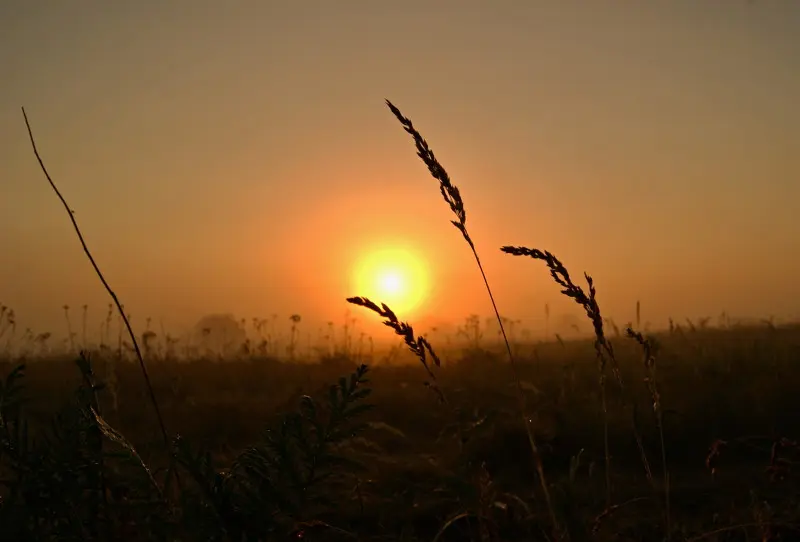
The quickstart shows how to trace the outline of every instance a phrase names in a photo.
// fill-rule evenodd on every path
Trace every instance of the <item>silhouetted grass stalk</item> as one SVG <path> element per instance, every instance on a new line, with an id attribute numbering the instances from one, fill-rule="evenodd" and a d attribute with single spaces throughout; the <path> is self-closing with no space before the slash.
<path id="1" fill-rule="evenodd" d="M 429 356 L 437 368 L 441 368 L 441 361 L 425 337 L 415 335 L 413 328 L 409 323 L 400 321 L 394 312 L 383 302 L 381 306 L 365 297 L 352 297 L 346 299 L 349 303 L 364 307 L 374 312 L 385 319 L 383 324 L 394 330 L 396 334 L 401 336 L 409 349 L 420 361 L 430 379 L 424 383 L 436 394 L 439 401 L 449 408 L 454 418 L 458 441 L 459 452 L 463 453 L 466 440 L 458 413 L 454 406 L 449 402 L 444 392 L 439 385 L 437 377 L 428 362 Z M 483 533 L 486 528 L 486 520 L 485 516 L 478 514 L 479 527 Z M 439 536 L 452 524 L 452 519 L 442 527 L 434 540 L 438 540 Z M 461 514 L 456 517 L 462 517 L 468 520 L 468 515 Z"/>
<path id="2" fill-rule="evenodd" d="M 428 168 L 431 175 L 439 181 L 441 195 L 452 211 L 456 216 L 457 220 L 451 220 L 452 225 L 458 229 L 469 246 L 479 269 L 493 308 L 503 339 L 516 384 L 518 400 L 521 414 L 531 448 L 536 470 L 539 476 L 540 483 L 553 526 L 553 531 L 557 538 L 560 527 L 552 503 L 539 450 L 527 412 L 525 394 L 506 331 L 485 272 L 473 241 L 466 227 L 466 212 L 458 187 L 453 185 L 446 171 L 436 158 L 428 143 L 414 127 L 412 121 L 403 115 L 399 109 L 386 99 L 387 106 L 402 125 L 407 133 L 411 135 L 414 141 L 418 155 Z"/>
<path id="3" fill-rule="evenodd" d="M 611 361 L 612 371 L 620 387 L 622 397 L 625 398 L 625 387 L 614 352 L 611 342 L 605 337 L 603 320 L 596 299 L 596 292 L 592 277 L 584 273 L 589 289 L 588 295 L 582 288 L 574 284 L 567 270 L 557 257 L 548 251 L 524 247 L 504 246 L 501 251 L 516 256 L 526 256 L 545 262 L 554 281 L 562 288 L 561 293 L 570 298 L 583 307 L 593 326 L 596 339 L 594 345 L 598 362 L 599 380 L 603 413 L 607 495 L 607 506 L 611 506 L 610 455 L 608 437 L 608 418 L 606 394 L 606 370 L 607 362 Z M 631 422 L 633 431 L 648 480 L 652 481 L 652 473 L 633 411 Z"/>
<path id="4" fill-rule="evenodd" d="M 663 480 L 666 534 L 667 541 L 671 539 L 670 481 L 666 455 L 666 449 L 663 425 L 663 413 L 660 394 L 658 388 L 656 370 L 656 344 L 648 338 L 644 337 L 642 333 L 628 327 L 626 330 L 628 337 L 636 341 L 642 348 L 646 373 L 645 380 L 653 402 L 653 410 L 655 415 L 660 442 Z"/>
<path id="5" fill-rule="evenodd" d="M 170 442 L 166 428 L 150 379 L 143 357 L 134 333 L 127 317 L 124 312 L 123 308 L 116 295 L 109 285 L 93 257 L 85 241 L 75 218 L 74 213 L 52 179 L 38 151 L 26 113 L 23 106 L 22 111 L 33 151 L 44 174 L 53 190 L 65 208 L 83 249 L 95 272 L 115 304 L 129 335 L 145 381 L 149 397 L 157 417 L 165 446 L 170 449 Z"/>
<path id="6" fill-rule="evenodd" d="M 409 349 L 420 361 L 431 380 L 425 384 L 434 391 L 441 402 L 449 405 L 449 402 L 438 384 L 438 379 L 428 363 L 429 356 L 436 367 L 441 367 L 441 362 L 428 341 L 422 336 L 417 337 L 414 333 L 413 327 L 406 322 L 401 322 L 391 308 L 384 303 L 380 306 L 366 297 L 351 297 L 346 299 L 349 303 L 367 308 L 385 319 L 384 325 L 394 330 L 397 335 L 401 336 Z"/>

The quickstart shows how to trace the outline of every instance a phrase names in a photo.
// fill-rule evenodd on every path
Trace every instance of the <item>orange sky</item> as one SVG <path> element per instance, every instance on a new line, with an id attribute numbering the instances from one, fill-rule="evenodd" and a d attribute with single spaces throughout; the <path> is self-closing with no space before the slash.
<path id="1" fill-rule="evenodd" d="M 100 265 L 140 327 L 147 315 L 175 330 L 207 313 L 230 312 L 242 317 L 301 314 L 311 329 L 330 319 L 341 323 L 352 291 L 352 267 L 372 246 L 408 246 L 420 255 L 430 270 L 431 296 L 413 317 L 421 327 L 492 310 L 468 248 L 450 223 L 451 214 L 404 131 L 382 102 L 387 97 L 415 122 L 463 193 L 470 227 L 504 313 L 540 331 L 546 302 L 555 315 L 579 313 L 557 293 L 542 264 L 500 254 L 500 245 L 519 244 L 551 250 L 579 277 L 585 269 L 595 276 L 601 308 L 620 323 L 632 319 L 639 298 L 645 319 L 662 326 L 669 316 L 800 316 L 800 217 L 800 40 L 800 3 L 793 1 L 520 2 L 467 0 L 298 2 L 185 0 L 124 2 L 6 0 L 0 6 L 0 302 L 14 308 L 23 327 L 63 332 L 63 305 L 89 305 L 92 321 L 101 322 L 108 301 L 31 152 L 19 107 L 26 107 L 45 162 L 71 204 Z M 362 309 L 351 307 L 358 318 L 371 319 Z"/>

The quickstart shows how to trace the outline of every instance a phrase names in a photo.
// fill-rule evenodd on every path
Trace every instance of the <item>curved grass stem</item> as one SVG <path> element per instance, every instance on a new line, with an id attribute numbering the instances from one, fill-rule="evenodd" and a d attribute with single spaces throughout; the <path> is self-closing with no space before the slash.
<path id="1" fill-rule="evenodd" d="M 475 245 L 466 227 L 466 213 L 463 200 L 457 186 L 453 185 L 446 171 L 436 158 L 428 143 L 416 129 L 410 119 L 404 116 L 398 108 L 387 99 L 386 104 L 408 134 L 412 136 L 420 159 L 424 162 L 432 176 L 439 181 L 441 195 L 456 217 L 451 223 L 459 230 L 472 251 L 491 301 L 492 306 L 500 328 L 516 384 L 518 402 L 522 419 L 531 448 L 533 459 L 552 524 L 554 539 L 562 539 L 558 520 L 554 510 L 539 450 L 527 411 L 525 394 L 504 325 Z"/>
<path id="2" fill-rule="evenodd" d="M 87 245 L 75 218 L 74 213 L 52 179 L 39 153 L 26 112 L 23 106 L 22 111 L 32 148 L 41 169 L 53 190 L 66 210 L 84 252 L 105 289 L 112 299 L 122 319 L 130 337 L 140 368 L 144 378 L 149 397 L 157 417 L 161 433 L 168 452 L 170 448 L 170 442 L 168 434 L 139 345 L 128 319 L 118 298 L 108 283 L 91 253 Z"/>

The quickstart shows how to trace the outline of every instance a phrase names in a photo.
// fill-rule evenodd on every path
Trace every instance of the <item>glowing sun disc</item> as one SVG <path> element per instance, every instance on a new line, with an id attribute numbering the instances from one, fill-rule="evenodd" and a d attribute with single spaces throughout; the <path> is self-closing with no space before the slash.
<path id="1" fill-rule="evenodd" d="M 401 319 L 405 319 L 422 304 L 427 293 L 428 285 L 426 269 L 421 259 L 411 252 L 401 249 L 382 249 L 366 255 L 356 264 L 353 280 L 356 295 L 366 297 L 379 304 L 385 302 Z"/>

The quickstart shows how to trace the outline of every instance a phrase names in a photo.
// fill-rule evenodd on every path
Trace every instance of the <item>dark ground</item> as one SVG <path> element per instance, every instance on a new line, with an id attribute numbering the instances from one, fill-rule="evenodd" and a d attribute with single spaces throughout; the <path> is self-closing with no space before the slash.
<path id="1" fill-rule="evenodd" d="M 359 415 L 365 429 L 335 448 L 351 461 L 334 468 L 336 484 L 319 486 L 329 502 L 312 504 L 278 524 L 311 540 L 432 540 L 439 534 L 441 540 L 544 540 L 552 537 L 552 527 L 521 420 L 513 376 L 504 357 L 484 351 L 471 351 L 447 362 L 437 376 L 450 405 L 442 405 L 424 384 L 426 375 L 419 363 L 396 367 L 370 366 L 370 402 L 376 407 Z M 798 521 L 798 484 L 793 469 L 800 426 L 800 328 L 762 328 L 678 332 L 656 337 L 661 346 L 656 363 L 669 471 L 672 539 L 739 540 L 800 540 L 792 525 Z M 664 489 L 660 442 L 640 348 L 626 337 L 613 339 L 629 399 L 624 401 L 611 374 L 607 379 L 612 493 L 611 508 L 606 502 L 602 415 L 595 355 L 590 341 L 520 347 L 520 372 L 553 503 L 561 527 L 569 530 L 572 540 L 662 540 L 665 534 Z M 208 448 L 219 471 L 230 466 L 239 452 L 259 441 L 266 427 L 278 427 L 281 412 L 296 411 L 301 396 L 327 397 L 327 387 L 355 370 L 356 362 L 340 356 L 313 365 L 289 364 L 267 359 L 219 361 L 152 360 L 148 366 L 167 429 L 195 449 Z M 21 469 L 6 453 L 1 456 L 5 482 L 1 520 L 17 532 L 38 532 L 41 539 L 69 539 L 64 533 L 82 533 L 78 538 L 213 540 L 226 522 L 189 468 L 180 471 L 180 490 L 173 484 L 163 491 L 172 511 L 159 527 L 161 513 L 116 495 L 83 518 L 97 518 L 98 528 L 60 526 L 55 516 L 22 522 L 33 498 L 13 500 L 8 488 Z M 134 446 L 160 485 L 167 479 L 169 459 L 137 364 L 93 357 L 96 378 L 110 385 L 99 393 L 102 417 Z M 34 433 L 40 432 L 59 407 L 73 400 L 82 375 L 70 358 L 28 360 L 24 380 L 27 403 L 24 411 Z M 112 467 L 108 479 L 135 486 L 142 469 Z M 631 425 L 635 413 L 654 480 L 648 481 Z M 0 364 L 3 376 L 20 360 Z M 110 452 L 121 448 L 107 439 L 102 447 Z M 707 466 L 710 449 L 719 440 L 718 452 Z M 302 523 L 315 519 L 328 525 Z M 459 447 L 459 428 L 465 444 Z"/>

